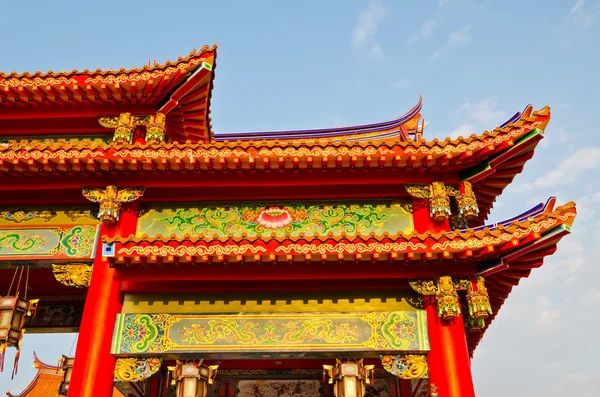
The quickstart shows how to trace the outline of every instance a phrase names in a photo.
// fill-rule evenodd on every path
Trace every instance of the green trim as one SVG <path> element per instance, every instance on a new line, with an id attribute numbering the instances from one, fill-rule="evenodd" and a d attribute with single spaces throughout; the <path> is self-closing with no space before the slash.
<path id="1" fill-rule="evenodd" d="M 471 179 L 475 176 L 488 170 L 491 168 L 489 164 L 495 159 L 510 150 L 513 150 L 532 138 L 537 135 L 543 135 L 542 131 L 538 129 L 534 129 L 516 141 L 513 147 L 491 156 L 484 162 L 480 164 L 461 171 L 459 171 L 459 178 L 461 182 L 467 180 Z"/>

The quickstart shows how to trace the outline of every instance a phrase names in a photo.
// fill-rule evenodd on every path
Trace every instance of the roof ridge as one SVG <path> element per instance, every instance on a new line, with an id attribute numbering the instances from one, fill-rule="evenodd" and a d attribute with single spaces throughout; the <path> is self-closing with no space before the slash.
<path id="1" fill-rule="evenodd" d="M 163 70 L 168 67 L 172 67 L 182 62 L 186 62 L 207 52 L 216 51 L 218 45 L 214 44 L 212 46 L 204 45 L 198 50 L 193 50 L 185 57 L 179 57 L 174 61 L 168 60 L 161 64 L 156 63 L 152 66 L 148 64 L 141 67 L 134 67 L 127 69 L 122 67 L 117 70 L 110 68 L 105 70 L 98 68 L 94 70 L 85 69 L 82 71 L 75 69 L 69 72 L 63 70 L 56 72 L 49 70 L 45 73 L 38 70 L 32 73 L 25 71 L 19 73 L 14 71 L 7 73 L 0 71 L 0 80 L 4 79 L 39 78 L 53 77 L 58 78 L 63 77 L 67 77 L 75 75 L 97 75 L 120 74 L 138 73 L 148 71 Z"/>

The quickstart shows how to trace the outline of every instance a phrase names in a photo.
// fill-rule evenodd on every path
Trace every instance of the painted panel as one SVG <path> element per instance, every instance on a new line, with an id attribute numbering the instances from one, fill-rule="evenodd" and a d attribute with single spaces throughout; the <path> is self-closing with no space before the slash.
<path id="1" fill-rule="evenodd" d="M 40 259 L 47 258 L 60 259 L 89 258 L 93 257 L 95 245 L 97 241 L 98 225 L 82 225 L 72 226 L 12 228 L 0 228 L 0 259 Z"/>
<path id="2" fill-rule="evenodd" d="M 285 313 L 226 315 L 133 314 L 119 314 L 115 328 L 112 350 L 112 354 L 140 354 L 198 352 L 208 353 L 213 352 L 297 351 L 310 352 L 361 351 L 429 351 L 425 311 L 410 311 L 355 313 Z"/>
<path id="3" fill-rule="evenodd" d="M 163 235 L 189 236 L 234 237 L 265 235 L 281 237 L 287 234 L 291 236 L 323 234 L 365 234 L 374 233 L 378 235 L 388 232 L 392 234 L 411 231 L 413 227 L 412 216 L 408 202 L 403 201 L 389 202 L 343 204 L 325 203 L 255 203 L 211 204 L 150 209 L 140 217 L 137 234 L 150 236 Z"/>

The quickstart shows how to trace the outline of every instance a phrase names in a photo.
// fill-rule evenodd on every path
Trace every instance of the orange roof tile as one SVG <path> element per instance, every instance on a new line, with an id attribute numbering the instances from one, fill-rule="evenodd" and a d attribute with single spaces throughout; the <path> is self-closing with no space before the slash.
<path id="1" fill-rule="evenodd" d="M 7 397 L 57 397 L 60 385 L 63 379 L 63 371 L 58 367 L 41 362 L 34 351 L 34 367 L 38 369 L 37 374 L 31 382 L 21 393 L 13 394 L 8 391 L 6 393 Z M 124 397 L 120 391 L 115 388 L 114 387 L 112 397 Z"/>

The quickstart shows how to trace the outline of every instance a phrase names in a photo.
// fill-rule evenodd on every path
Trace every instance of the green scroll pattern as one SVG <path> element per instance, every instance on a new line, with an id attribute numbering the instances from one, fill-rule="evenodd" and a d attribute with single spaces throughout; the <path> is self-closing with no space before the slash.
<path id="1" fill-rule="evenodd" d="M 421 311 L 398 311 L 394 312 L 350 313 L 324 313 L 319 315 L 300 313 L 285 313 L 225 315 L 133 314 L 119 314 L 115 330 L 112 350 L 113 354 L 146 354 L 181 352 L 227 352 L 238 353 L 262 351 L 296 351 L 325 352 L 345 350 L 350 351 L 429 351 L 425 313 Z"/>
<path id="2" fill-rule="evenodd" d="M 145 234 L 151 236 L 161 235 L 192 236 L 224 237 L 229 236 L 238 237 L 245 236 L 252 237 L 259 234 L 269 236 L 273 234 L 282 236 L 288 233 L 292 236 L 317 234 L 322 235 L 331 233 L 335 235 L 360 233 L 365 234 L 373 233 L 377 234 L 407 232 L 412 229 L 412 216 L 406 203 L 343 204 L 345 205 L 293 203 L 277 204 L 261 203 L 241 204 L 189 207 L 152 209 L 142 216 L 138 228 L 138 234 Z"/>
<path id="3" fill-rule="evenodd" d="M 63 226 L 39 228 L 24 228 L 20 229 L 10 228 L 0 229 L 0 258 L 7 259 L 12 257 L 25 258 L 23 257 L 58 258 L 88 258 L 92 256 L 97 234 L 97 225 L 80 225 L 78 226 Z"/>

